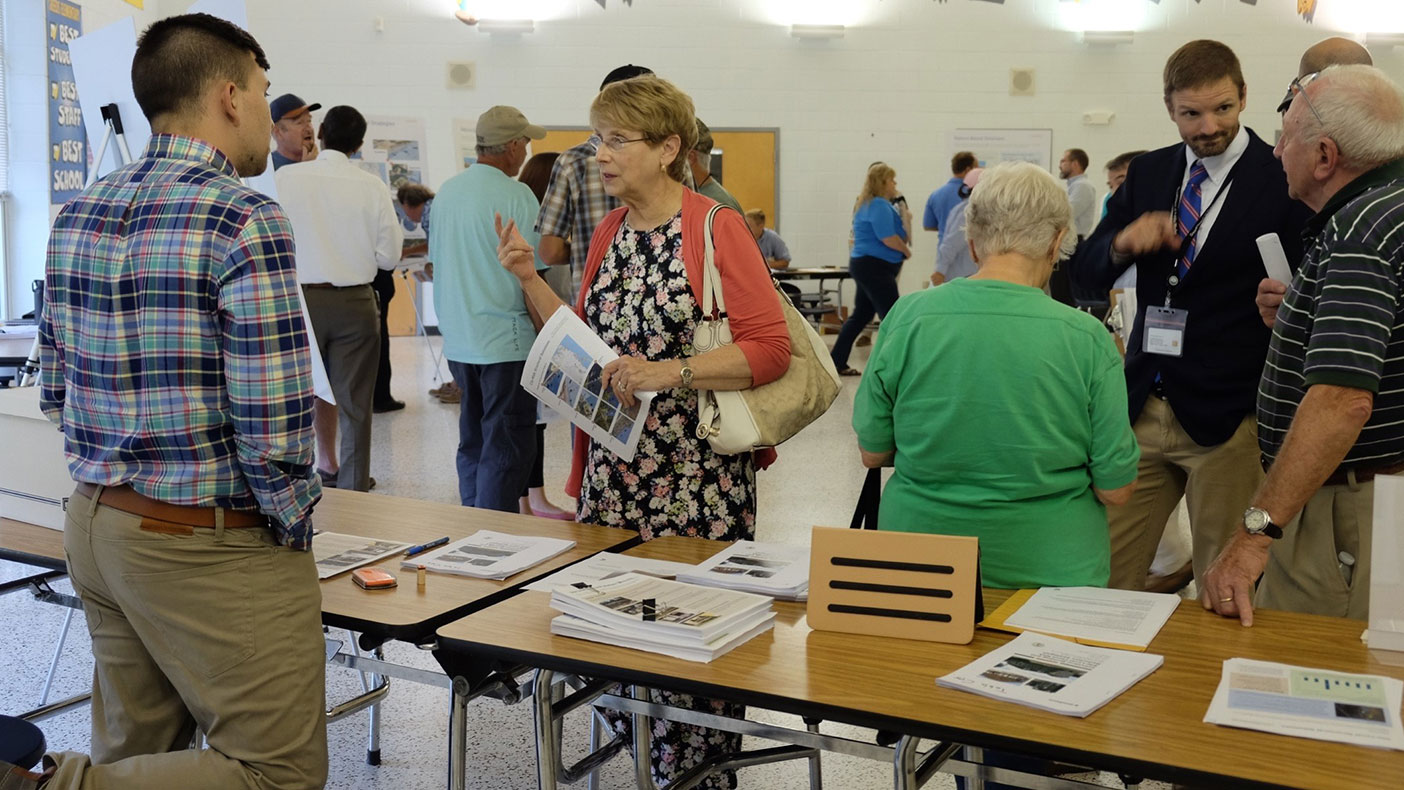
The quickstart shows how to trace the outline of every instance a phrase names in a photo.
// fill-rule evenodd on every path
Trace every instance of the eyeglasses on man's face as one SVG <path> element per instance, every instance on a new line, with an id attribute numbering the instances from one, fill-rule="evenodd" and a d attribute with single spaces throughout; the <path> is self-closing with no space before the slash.
<path id="1" fill-rule="evenodd" d="M 1285 115 L 1297 95 L 1301 95 L 1308 108 L 1320 125 L 1325 126 L 1324 120 L 1314 106 L 1306 92 L 1306 87 L 1319 76 L 1321 72 L 1312 72 L 1294 79 L 1289 86 L 1286 94 L 1277 109 L 1279 113 Z"/>

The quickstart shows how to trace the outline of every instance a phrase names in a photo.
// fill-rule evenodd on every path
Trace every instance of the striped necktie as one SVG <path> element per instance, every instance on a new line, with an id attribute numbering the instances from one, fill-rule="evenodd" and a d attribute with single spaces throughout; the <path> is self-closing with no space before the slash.
<path id="1" fill-rule="evenodd" d="M 1181 238 L 1188 237 L 1200 220 L 1201 212 L 1201 187 L 1208 174 L 1202 161 L 1196 160 L 1191 168 L 1189 178 L 1182 192 L 1178 208 L 1177 229 Z M 1192 264 L 1197 252 L 1197 232 L 1194 238 L 1189 239 L 1184 254 L 1178 261 L 1178 272 L 1180 277 L 1184 277 Z"/>

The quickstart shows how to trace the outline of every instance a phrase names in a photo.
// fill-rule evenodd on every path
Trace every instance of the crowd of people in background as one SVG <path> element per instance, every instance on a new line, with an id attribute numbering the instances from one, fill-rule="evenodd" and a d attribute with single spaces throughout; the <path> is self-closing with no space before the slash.
<path id="1" fill-rule="evenodd" d="M 371 415 L 403 406 L 390 395 L 384 282 L 406 254 L 426 254 L 453 387 L 436 394 L 459 405 L 456 471 L 461 504 L 637 530 L 645 540 L 672 534 L 728 541 L 756 538 L 758 478 L 776 450 L 721 455 L 697 432 L 699 393 L 760 387 L 787 372 L 791 342 L 772 272 L 791 266 L 790 252 L 758 209 L 745 212 L 711 172 L 712 133 L 681 88 L 635 64 L 609 72 L 589 108 L 590 138 L 558 154 L 527 156 L 546 131 L 512 106 L 492 106 L 476 122 L 476 162 L 437 190 L 408 185 L 395 194 L 350 161 L 365 140 L 366 119 L 352 106 L 331 106 L 313 134 L 312 105 L 292 94 L 266 100 L 268 61 L 254 39 L 232 24 L 199 14 L 162 19 L 142 34 L 133 67 L 134 91 L 155 132 L 143 159 L 100 180 L 58 214 L 50 245 L 41 333 L 43 409 L 65 432 L 77 488 L 64 531 L 74 583 L 88 611 L 95 655 L 93 756 L 60 755 L 20 787 L 74 788 L 96 784 L 320 786 L 326 773 L 321 650 L 310 514 L 323 486 L 370 490 Z M 1280 106 L 1284 128 L 1275 148 L 1238 121 L 1248 96 L 1237 55 L 1219 41 L 1189 41 L 1167 59 L 1161 88 L 1179 143 L 1112 159 L 1100 219 L 1084 150 L 1068 148 L 1054 175 L 1030 163 L 991 163 L 960 151 L 921 216 L 940 241 L 931 287 L 899 298 L 898 275 L 912 253 L 912 219 L 890 163 L 871 164 L 853 206 L 849 270 L 857 292 L 831 352 L 838 373 L 858 377 L 851 446 L 867 467 L 895 466 L 880 507 L 879 528 L 979 536 L 985 585 L 1142 587 L 1171 510 L 1186 500 L 1202 606 L 1251 626 L 1256 604 L 1358 619 L 1368 606 L 1373 477 L 1404 469 L 1404 95 L 1356 43 L 1334 38 L 1309 49 Z M 620 356 L 601 370 L 597 399 L 647 426 L 631 461 L 575 431 L 566 493 L 578 499 L 573 513 L 551 504 L 543 485 L 544 437 L 535 400 L 518 384 L 536 331 L 560 308 L 572 311 Z M 739 736 L 660 720 L 649 757 L 660 784 L 739 746 Z M 734 342 L 697 349 L 709 235 Z M 1099 318 L 1076 306 L 1130 288 L 1138 301 L 1123 359 Z M 1255 241 L 1276 233 L 1295 275 L 1289 284 L 1268 278 Z M 225 623 L 251 621 L 279 645 L 276 652 L 234 644 Z M 313 398 L 308 330 L 323 358 L 335 405 Z M 735 704 L 653 691 L 660 703 L 739 716 Z M 277 202 L 239 183 L 263 170 L 276 141 Z M 851 349 L 876 317 L 881 327 L 864 371 L 850 366 Z M 148 518 L 157 515 L 179 541 L 152 539 Z M 199 726 L 211 748 L 177 752 Z M 720 772 L 699 786 L 736 787 L 735 772 Z M 137 583 L 148 573 L 177 574 L 179 585 Z"/>

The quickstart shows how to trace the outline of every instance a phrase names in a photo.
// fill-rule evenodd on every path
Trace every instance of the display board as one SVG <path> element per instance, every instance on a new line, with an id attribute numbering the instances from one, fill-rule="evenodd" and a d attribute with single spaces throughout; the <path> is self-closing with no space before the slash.
<path id="1" fill-rule="evenodd" d="M 51 204 L 60 205 L 77 196 L 85 184 L 87 169 L 86 138 L 69 47 L 69 43 L 81 35 L 81 9 L 77 4 L 63 0 L 52 0 L 48 3 L 45 24 L 49 123 Z"/>
<path id="2" fill-rule="evenodd" d="M 1034 163 L 1051 173 L 1054 165 L 1052 135 L 1052 129 L 955 129 L 950 134 L 948 157 L 960 151 L 972 151 L 983 167 L 1007 161 L 1025 161 Z"/>

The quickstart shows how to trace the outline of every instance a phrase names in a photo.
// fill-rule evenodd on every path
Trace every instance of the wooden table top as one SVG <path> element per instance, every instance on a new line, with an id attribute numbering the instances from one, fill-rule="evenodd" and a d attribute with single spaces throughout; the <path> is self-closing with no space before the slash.
<path id="1" fill-rule="evenodd" d="M 638 542 L 638 535 L 631 531 L 445 504 L 327 488 L 313 514 L 316 529 L 368 537 L 422 543 L 446 536 L 454 540 L 484 529 L 514 534 L 575 540 L 575 547 L 541 564 L 503 580 L 488 580 L 429 572 L 424 593 L 418 593 L 415 572 L 399 568 L 399 557 L 375 565 L 395 574 L 400 585 L 389 590 L 371 591 L 360 589 L 346 572 L 321 582 L 324 623 L 409 640 L 430 636 L 436 626 L 515 594 L 519 586 L 604 550 L 626 547 Z"/>
<path id="2" fill-rule="evenodd" d="M 1183 602 L 1149 649 L 1166 657 L 1162 667 L 1085 720 L 1068 717 L 935 686 L 935 678 L 963 666 L 1008 641 L 1011 635 L 979 629 L 970 646 L 813 631 L 805 623 L 805 604 L 778 602 L 775 628 L 708 664 L 557 636 L 549 633 L 549 594 L 528 592 L 438 629 L 446 651 L 464 651 L 523 664 L 695 693 L 875 728 L 1022 752 L 1187 784 L 1332 788 L 1398 788 L 1404 773 L 1404 752 L 1386 751 L 1222 727 L 1202 722 L 1220 678 L 1222 660 L 1233 657 L 1285 662 L 1303 666 L 1404 678 L 1404 668 L 1383 664 L 1361 645 L 1362 622 L 1273 611 L 1259 611 L 1252 629 L 1203 611 L 1195 602 Z M 626 553 L 692 562 L 715 553 L 718 544 L 681 546 L 677 538 L 652 541 Z M 986 607 L 996 607 L 1009 593 L 986 591 Z"/>
<path id="3" fill-rule="evenodd" d="M 23 522 L 0 518 L 0 559 L 8 560 L 59 570 L 66 568 L 62 531 Z"/>

